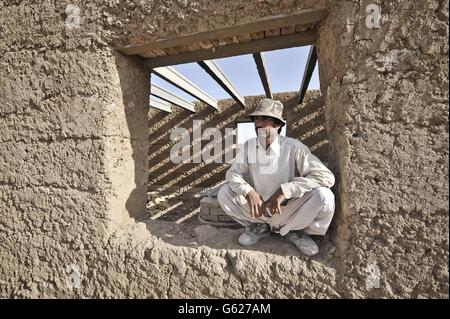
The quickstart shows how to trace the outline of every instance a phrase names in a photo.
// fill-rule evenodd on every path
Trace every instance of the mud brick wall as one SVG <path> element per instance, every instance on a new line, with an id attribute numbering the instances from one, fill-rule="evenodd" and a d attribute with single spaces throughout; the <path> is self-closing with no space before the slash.
<path id="1" fill-rule="evenodd" d="M 380 28 L 368 28 L 364 9 L 373 1 L 339 2 L 330 14 L 336 18 L 328 20 L 321 28 L 317 47 L 320 64 L 321 87 L 326 88 L 325 105 L 330 147 L 330 162 L 339 179 L 338 190 L 340 206 L 335 222 L 338 227 L 336 233 L 337 251 L 348 278 L 341 287 L 351 297 L 370 296 L 402 296 L 431 297 L 448 296 L 448 214 L 449 210 L 448 159 L 448 1 L 379 1 L 382 16 Z M 366 292 L 353 290 L 366 284 L 367 273 L 376 266 L 381 274 L 380 288 Z"/>

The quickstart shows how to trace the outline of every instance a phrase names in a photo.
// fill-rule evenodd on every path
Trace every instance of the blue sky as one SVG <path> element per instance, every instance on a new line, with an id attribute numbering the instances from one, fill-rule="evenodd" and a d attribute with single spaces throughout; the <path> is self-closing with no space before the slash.
<path id="1" fill-rule="evenodd" d="M 293 91 L 298 91 L 301 83 L 305 66 L 308 57 L 310 46 L 299 47 L 273 51 L 263 52 L 265 59 L 270 85 L 273 93 Z M 259 77 L 253 57 L 249 54 L 240 56 L 218 59 L 215 60 L 237 89 L 243 96 L 256 95 L 261 95 L 265 93 Z M 190 63 L 173 66 L 178 71 L 211 96 L 217 99 L 226 99 L 231 97 L 196 63 Z M 195 101 L 196 99 L 154 75 L 152 75 L 152 82 L 165 88 L 190 101 Z M 308 89 L 320 89 L 317 64 Z"/>

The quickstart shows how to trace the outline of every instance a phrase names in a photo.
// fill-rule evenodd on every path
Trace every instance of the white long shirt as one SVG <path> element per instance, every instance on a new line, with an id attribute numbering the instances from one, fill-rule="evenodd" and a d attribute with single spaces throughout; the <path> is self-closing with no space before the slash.
<path id="1" fill-rule="evenodd" d="M 301 197 L 306 193 L 316 188 L 321 186 L 330 188 L 335 184 L 335 179 L 333 174 L 316 156 L 312 154 L 307 146 L 295 139 L 283 136 L 278 136 L 270 145 L 267 151 L 257 142 L 257 138 L 248 139 L 238 151 L 236 158 L 231 166 L 226 173 L 226 181 L 231 189 L 237 194 L 245 196 L 253 189 L 260 194 L 264 201 L 266 200 L 280 187 L 286 199 L 297 197 Z"/>

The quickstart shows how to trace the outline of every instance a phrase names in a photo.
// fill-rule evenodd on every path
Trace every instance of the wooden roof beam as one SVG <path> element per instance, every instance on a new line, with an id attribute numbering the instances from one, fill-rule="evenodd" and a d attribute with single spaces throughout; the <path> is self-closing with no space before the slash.
<path id="1" fill-rule="evenodd" d="M 214 61 L 210 60 L 202 61 L 198 62 L 198 63 L 218 84 L 240 105 L 245 108 L 245 101 L 244 97 L 240 94 L 219 66 Z"/>
<path id="2" fill-rule="evenodd" d="M 255 53 L 254 52 L 253 57 L 255 61 L 259 75 L 266 94 L 266 97 L 270 98 L 274 98 L 273 97 L 270 87 L 267 70 L 264 57 L 262 53 L 260 51 L 259 53 Z"/>
<path id="3" fill-rule="evenodd" d="M 150 107 L 152 107 L 168 113 L 171 113 L 171 104 L 162 101 L 156 100 L 155 100 L 152 98 L 150 98 Z"/>
<path id="4" fill-rule="evenodd" d="M 193 62 L 197 62 L 206 60 L 210 60 L 227 57 L 261 52 L 308 45 L 312 45 L 316 42 L 317 36 L 312 30 L 303 32 L 256 40 L 243 43 L 235 43 L 202 50 L 185 52 L 170 56 L 163 56 L 152 58 L 144 58 L 144 63 L 148 68 L 152 68 Z"/>
<path id="5" fill-rule="evenodd" d="M 315 45 L 312 45 L 310 49 L 307 62 L 305 68 L 302 81 L 299 92 L 299 96 L 298 103 L 299 104 L 303 103 L 304 98 L 310 82 L 315 66 L 317 62 L 317 53 Z"/>
<path id="6" fill-rule="evenodd" d="M 208 105 L 216 109 L 218 108 L 218 101 L 210 96 L 182 75 L 172 67 L 159 67 L 154 69 L 151 71 L 163 79 L 196 98 Z"/>
<path id="7" fill-rule="evenodd" d="M 163 100 L 188 110 L 192 112 L 195 112 L 195 104 L 186 100 L 167 90 L 157 85 L 153 84 L 152 83 L 150 93 L 155 96 Z"/>

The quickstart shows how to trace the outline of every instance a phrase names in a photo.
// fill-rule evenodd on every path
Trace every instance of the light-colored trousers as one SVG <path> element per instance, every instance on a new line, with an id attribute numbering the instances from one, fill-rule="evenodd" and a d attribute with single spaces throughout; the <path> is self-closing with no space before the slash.
<path id="1" fill-rule="evenodd" d="M 247 226 L 252 223 L 265 223 L 269 224 L 273 232 L 278 232 L 282 237 L 292 230 L 303 230 L 307 233 L 313 235 L 325 235 L 333 217 L 335 208 L 335 200 L 334 195 L 330 189 L 323 187 L 319 187 L 298 198 L 291 198 L 288 202 L 286 206 L 282 206 L 282 213 L 274 215 L 270 217 L 264 215 L 257 218 L 252 218 L 250 212 L 250 208 L 245 197 L 234 193 L 228 185 L 224 183 L 224 186 L 220 189 L 217 197 L 220 205 L 224 212 L 243 226 Z"/>

